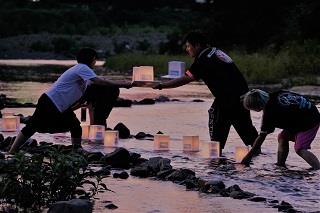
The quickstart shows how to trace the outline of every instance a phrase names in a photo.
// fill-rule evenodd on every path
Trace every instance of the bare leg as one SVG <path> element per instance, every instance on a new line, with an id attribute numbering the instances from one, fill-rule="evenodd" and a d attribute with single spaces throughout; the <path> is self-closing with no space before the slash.
<path id="1" fill-rule="evenodd" d="M 317 157 L 311 152 L 305 149 L 301 149 L 303 150 L 299 150 L 298 149 L 297 154 L 301 157 L 315 170 L 316 170 L 320 169 L 320 163 Z"/>
<path id="2" fill-rule="evenodd" d="M 11 147 L 9 151 L 10 154 L 14 154 L 19 148 L 22 145 L 29 139 L 23 135 L 22 132 L 19 132 L 19 133 L 16 137 L 14 142 Z"/>
<path id="3" fill-rule="evenodd" d="M 278 166 L 282 166 L 285 167 L 285 163 L 288 156 L 289 150 L 289 141 L 284 140 L 282 139 L 278 139 L 278 147 L 277 164 Z"/>

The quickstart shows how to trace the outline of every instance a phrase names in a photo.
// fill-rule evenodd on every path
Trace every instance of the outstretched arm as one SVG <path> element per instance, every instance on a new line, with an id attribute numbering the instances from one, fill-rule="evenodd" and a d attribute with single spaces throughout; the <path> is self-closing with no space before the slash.
<path id="1" fill-rule="evenodd" d="M 128 81 L 112 81 L 105 79 L 104 79 L 100 77 L 96 77 L 89 80 L 94 84 L 106 86 L 116 86 L 120 88 L 127 88 L 127 89 L 132 87 L 132 83 Z"/>
<path id="2" fill-rule="evenodd" d="M 182 77 L 165 82 L 157 84 L 157 85 L 153 87 L 153 89 L 157 89 L 174 88 L 179 87 L 189 83 L 195 80 L 193 77 L 185 76 Z"/>
<path id="3" fill-rule="evenodd" d="M 250 162 L 255 153 L 261 148 L 261 146 L 263 143 L 265 139 L 267 134 L 265 133 L 260 133 L 260 134 L 256 139 L 251 150 L 248 153 L 243 159 L 241 162 L 242 164 L 249 165 Z"/>

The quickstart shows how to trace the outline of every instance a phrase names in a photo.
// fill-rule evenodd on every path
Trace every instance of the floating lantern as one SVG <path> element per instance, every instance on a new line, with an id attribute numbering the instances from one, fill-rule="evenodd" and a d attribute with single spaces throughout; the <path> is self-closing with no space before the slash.
<path id="1" fill-rule="evenodd" d="M 104 141 L 105 127 L 106 126 L 100 125 L 90 125 L 89 136 L 89 140 L 93 142 L 98 142 L 100 143 Z"/>
<path id="2" fill-rule="evenodd" d="M 18 130 L 20 125 L 20 117 L 18 116 L 7 116 L 7 115 L 2 118 L 2 131 L 6 131 L 8 132 L 12 131 L 13 132 Z"/>
<path id="3" fill-rule="evenodd" d="M 154 150 L 159 151 L 168 151 L 169 149 L 169 147 L 170 139 L 168 135 L 161 134 L 158 134 L 154 135 Z"/>
<path id="4" fill-rule="evenodd" d="M 109 130 L 105 131 L 104 141 L 104 145 L 108 147 L 112 147 L 116 146 L 119 140 L 119 132 L 115 130 Z"/>
<path id="5" fill-rule="evenodd" d="M 209 147 L 210 157 L 213 158 L 219 158 L 221 154 L 220 151 L 221 153 L 220 146 L 220 142 L 212 141 L 209 143 Z"/>
<path id="6" fill-rule="evenodd" d="M 140 66 L 138 67 L 133 67 L 133 72 L 132 81 L 154 81 L 154 73 L 153 66 Z"/>
<path id="7" fill-rule="evenodd" d="M 199 151 L 199 136 L 183 136 L 183 151 L 187 151 L 185 152 L 192 151 Z"/>
<path id="8" fill-rule="evenodd" d="M 185 70 L 185 62 L 179 61 L 171 61 L 169 62 L 168 63 L 168 75 L 162 76 L 164 78 L 179 78 L 183 76 L 184 76 Z"/>
<path id="9" fill-rule="evenodd" d="M 14 113 L 12 112 L 3 112 L 2 115 L 2 117 L 14 116 Z"/>
<path id="10" fill-rule="evenodd" d="M 248 147 L 238 146 L 237 148 L 236 146 L 235 153 L 235 161 L 238 163 L 240 163 L 247 154 L 249 152 L 249 148 Z"/>
<path id="11" fill-rule="evenodd" d="M 90 125 L 86 124 L 81 124 L 82 132 L 82 139 L 84 140 L 88 140 L 89 139 Z"/>

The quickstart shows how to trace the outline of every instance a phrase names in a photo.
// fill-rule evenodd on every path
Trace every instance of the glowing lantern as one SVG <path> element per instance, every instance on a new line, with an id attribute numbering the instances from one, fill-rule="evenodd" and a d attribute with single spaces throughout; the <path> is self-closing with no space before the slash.
<path id="1" fill-rule="evenodd" d="M 183 151 L 187 151 L 185 152 L 192 151 L 199 151 L 199 136 L 183 136 Z"/>
<path id="2" fill-rule="evenodd" d="M 2 119 L 2 131 L 6 131 L 8 132 L 12 131 L 13 132 L 18 130 L 20 125 L 20 117 L 18 116 L 4 116 Z"/>
<path id="3" fill-rule="evenodd" d="M 164 78 L 179 78 L 183 76 L 184 76 L 185 70 L 185 62 L 179 61 L 171 61 L 169 62 L 168 63 L 168 75 L 162 76 Z"/>
<path id="4" fill-rule="evenodd" d="M 238 163 L 240 163 L 245 156 L 246 156 L 249 151 L 249 148 L 248 147 L 238 146 L 237 148 L 236 146 L 235 153 L 235 161 Z"/>
<path id="5" fill-rule="evenodd" d="M 105 127 L 106 126 L 100 125 L 90 125 L 89 136 L 89 140 L 93 142 L 97 142 L 102 143 L 104 141 Z"/>
<path id="6" fill-rule="evenodd" d="M 204 143 L 202 145 L 202 148 L 203 146 L 202 150 L 205 157 L 210 158 L 219 158 L 221 154 L 220 151 L 220 143 L 215 141 L 212 141 Z"/>
<path id="7" fill-rule="evenodd" d="M 154 81 L 154 73 L 153 66 L 140 66 L 138 67 L 133 67 L 133 72 L 132 81 Z"/>
<path id="8" fill-rule="evenodd" d="M 170 139 L 168 135 L 161 134 L 158 134 L 154 135 L 154 150 L 159 151 L 168 151 L 169 149 L 169 147 Z"/>
<path id="9" fill-rule="evenodd" d="M 210 157 L 213 158 L 219 158 L 221 154 L 220 151 L 221 151 L 220 148 L 220 142 L 212 141 L 209 143 L 209 147 Z"/>
<path id="10" fill-rule="evenodd" d="M 3 112 L 2 115 L 2 117 L 14 116 L 14 113 L 12 112 Z"/>
<path id="11" fill-rule="evenodd" d="M 82 139 L 84 140 L 88 140 L 89 139 L 90 125 L 86 124 L 81 124 L 82 132 Z"/>
<path id="12" fill-rule="evenodd" d="M 116 146 L 119 140 L 119 132 L 115 130 L 109 130 L 105 131 L 104 141 L 104 145 L 108 147 L 112 147 Z"/>

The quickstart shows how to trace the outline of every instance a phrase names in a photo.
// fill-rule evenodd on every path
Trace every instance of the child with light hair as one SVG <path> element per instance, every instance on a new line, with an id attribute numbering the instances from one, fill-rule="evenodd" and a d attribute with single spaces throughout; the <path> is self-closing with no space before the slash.
<path id="1" fill-rule="evenodd" d="M 277 128 L 283 129 L 278 136 L 278 150 L 277 165 L 280 166 L 285 167 L 285 163 L 289 152 L 289 141 L 295 142 L 294 148 L 297 154 L 301 157 L 315 170 L 320 169 L 320 163 L 317 157 L 311 152 L 309 150 L 319 128 L 320 122 L 320 114 L 316 106 L 309 100 L 303 96 L 289 91 L 283 91 L 283 90 L 271 93 L 270 94 L 262 90 L 254 89 L 245 94 L 242 99 L 244 107 L 250 110 L 259 111 L 263 110 L 261 129 L 259 136 L 256 139 L 252 148 L 242 161 L 243 164 L 249 164 L 256 150 L 260 149 L 268 133 L 272 133 Z"/>

